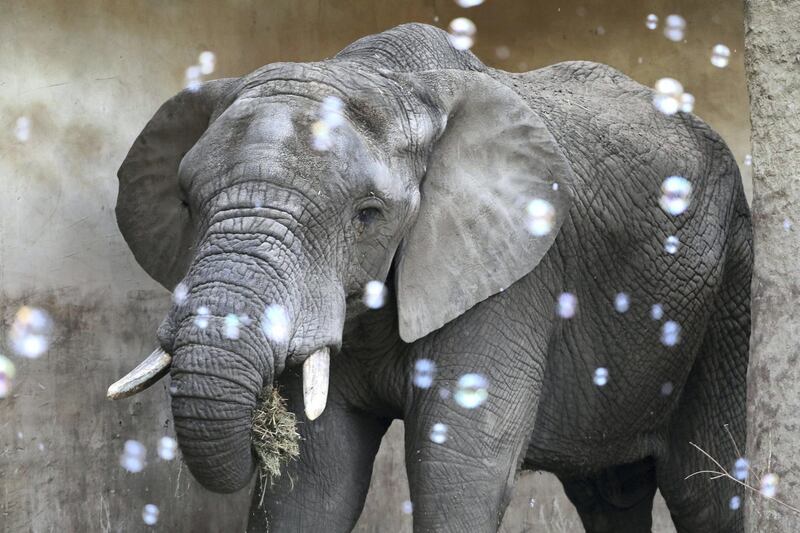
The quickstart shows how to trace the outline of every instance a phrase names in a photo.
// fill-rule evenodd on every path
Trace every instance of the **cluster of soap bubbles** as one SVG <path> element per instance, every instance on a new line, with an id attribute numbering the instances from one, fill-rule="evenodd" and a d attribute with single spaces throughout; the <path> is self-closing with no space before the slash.
<path id="1" fill-rule="evenodd" d="M 26 142 L 30 139 L 31 131 L 31 120 L 26 116 L 21 116 L 17 118 L 15 123 L 14 134 L 17 139 L 21 142 Z"/>
<path id="2" fill-rule="evenodd" d="M 624 313 L 628 311 L 630 304 L 630 299 L 627 293 L 621 292 L 615 296 L 614 305 L 616 311 L 620 313 Z"/>
<path id="3" fill-rule="evenodd" d="M 686 178 L 679 176 L 670 176 L 662 182 L 659 204 L 663 210 L 672 215 L 676 216 L 685 212 L 689 205 L 692 188 L 691 184 Z"/>
<path id="4" fill-rule="evenodd" d="M 556 306 L 556 312 L 561 318 L 568 319 L 573 317 L 577 310 L 577 298 L 575 294 L 567 292 L 564 292 L 559 295 Z"/>
<path id="5" fill-rule="evenodd" d="M 656 83 L 654 89 L 653 103 L 657 110 L 666 115 L 673 115 L 679 111 L 690 113 L 693 110 L 695 99 L 693 95 L 684 91 L 683 85 L 675 79 L 667 77 L 659 79 Z"/>
<path id="6" fill-rule="evenodd" d="M 157 506 L 153 504 L 146 504 L 143 509 L 142 514 L 142 518 L 145 524 L 151 526 L 156 524 L 158 520 L 159 514 L 159 510 Z"/>
<path id="7" fill-rule="evenodd" d="M 282 343 L 287 341 L 289 336 L 290 322 L 288 314 L 283 306 L 276 304 L 271 304 L 266 309 L 261 321 L 261 327 L 267 337 L 271 340 L 278 343 Z"/>
<path id="8" fill-rule="evenodd" d="M 413 383 L 416 387 L 426 389 L 432 386 L 436 370 L 436 365 L 431 359 L 419 359 L 415 362 L 413 378 Z"/>
<path id="9" fill-rule="evenodd" d="M 49 315 L 43 310 L 35 307 L 23 306 L 16 312 L 9 334 L 10 341 L 13 349 L 18 355 L 29 358 L 38 358 L 47 350 L 53 325 Z"/>
<path id="10" fill-rule="evenodd" d="M 555 223 L 556 213 L 554 206 L 549 201 L 539 198 L 531 199 L 527 204 L 526 209 L 525 225 L 528 232 L 532 235 L 538 237 L 544 236 L 550 233 Z"/>
<path id="11" fill-rule="evenodd" d="M 767 473 L 761 480 L 760 489 L 760 493 L 764 496 L 768 498 L 774 498 L 777 493 L 777 489 L 779 478 L 776 474 L 772 473 Z"/>
<path id="12" fill-rule="evenodd" d="M 382 282 L 375 280 L 368 282 L 365 286 L 363 296 L 363 301 L 366 306 L 371 309 L 378 309 L 383 307 L 388 294 L 388 290 Z"/>
<path id="13" fill-rule="evenodd" d="M 319 118 L 311 126 L 312 137 L 311 142 L 313 148 L 318 151 L 325 151 L 330 150 L 333 146 L 333 141 L 332 132 L 344 123 L 344 104 L 342 100 L 335 96 L 328 96 L 323 99 L 319 109 Z"/>
<path id="14" fill-rule="evenodd" d="M 214 71 L 216 62 L 216 57 L 214 53 L 210 51 L 204 51 L 198 55 L 198 64 L 187 67 L 185 74 L 185 87 L 191 91 L 196 91 L 199 89 L 202 82 L 202 76 L 211 74 Z"/>
<path id="15" fill-rule="evenodd" d="M 679 239 L 675 236 L 668 236 L 665 241 L 664 246 L 664 250 L 669 254 L 673 255 L 678 252 L 679 244 Z"/>
<path id="16" fill-rule="evenodd" d="M 447 432 L 448 428 L 446 424 L 440 423 L 435 423 L 432 427 L 429 437 L 431 441 L 437 444 L 443 444 L 447 439 Z"/>
<path id="17" fill-rule="evenodd" d="M 654 30 L 657 28 L 658 22 L 658 16 L 652 13 L 647 15 L 645 22 L 646 27 L 650 30 Z"/>
<path id="18" fill-rule="evenodd" d="M 731 53 L 729 48 L 723 44 L 716 44 L 712 50 L 711 61 L 710 59 L 712 65 L 719 68 L 724 68 L 728 65 L 730 58 Z"/>
<path id="19" fill-rule="evenodd" d="M 483 404 L 488 397 L 488 382 L 486 378 L 480 374 L 473 373 L 469 373 L 461 376 L 458 382 L 456 391 L 454 395 L 455 401 L 462 407 L 469 409 L 473 409 L 478 407 Z"/>
<path id="20" fill-rule="evenodd" d="M 476 32 L 476 26 L 471 20 L 465 17 L 459 17 L 452 20 L 449 25 L 448 39 L 453 47 L 458 50 L 468 50 L 474 45 L 474 36 Z"/>
<path id="21" fill-rule="evenodd" d="M 608 383 L 609 377 L 609 373 L 607 368 L 603 367 L 598 367 L 594 372 L 593 376 L 593 380 L 594 384 L 600 387 L 604 386 Z"/>
<path id="22" fill-rule="evenodd" d="M 678 42 L 684 39 L 686 26 L 686 22 L 684 18 L 677 14 L 673 14 L 666 17 L 664 29 L 664 34 L 670 41 Z"/>

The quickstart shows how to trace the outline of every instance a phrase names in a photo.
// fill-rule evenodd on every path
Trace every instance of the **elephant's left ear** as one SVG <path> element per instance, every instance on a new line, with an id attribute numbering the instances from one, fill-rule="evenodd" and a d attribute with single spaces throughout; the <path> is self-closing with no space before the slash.
<path id="1" fill-rule="evenodd" d="M 439 122 L 439 131 L 432 138 L 426 173 L 420 185 L 421 202 L 417 219 L 402 243 L 397 257 L 396 280 L 400 335 L 404 341 L 411 342 L 441 327 L 483 300 L 511 285 L 534 269 L 553 243 L 571 207 L 575 178 L 570 166 L 542 119 L 513 90 L 482 73 L 447 70 L 403 75 L 400 81 L 416 92 L 424 91 L 423 99 L 434 104 L 434 122 Z"/>

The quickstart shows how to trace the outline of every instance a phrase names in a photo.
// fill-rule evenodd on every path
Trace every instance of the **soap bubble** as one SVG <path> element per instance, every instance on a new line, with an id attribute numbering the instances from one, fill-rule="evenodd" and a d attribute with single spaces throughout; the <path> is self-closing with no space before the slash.
<path id="1" fill-rule="evenodd" d="M 666 115 L 672 115 L 678 112 L 681 108 L 682 104 L 681 99 L 683 92 L 683 87 L 681 83 L 672 78 L 660 78 L 655 85 L 655 93 L 653 97 L 653 103 L 657 110 Z"/>
<path id="2" fill-rule="evenodd" d="M 173 460 L 175 458 L 177 450 L 177 442 L 171 437 L 166 436 L 159 439 L 158 445 L 158 449 L 157 447 L 159 457 L 164 460 L 169 461 Z"/>
<path id="3" fill-rule="evenodd" d="M 16 369 L 14 363 L 8 358 L 0 354 L 0 399 L 8 397 L 12 391 L 13 385 L 13 381 L 16 375 Z"/>
<path id="4" fill-rule="evenodd" d="M 691 93 L 685 92 L 680 96 L 680 111 L 687 113 L 691 113 L 693 110 L 695 102 L 695 97 Z"/>
<path id="5" fill-rule="evenodd" d="M 456 402 L 461 406 L 468 409 L 472 409 L 477 407 L 484 403 L 488 396 L 488 390 L 487 392 L 488 383 L 485 377 L 479 374 L 469 373 L 464 375 L 459 379 L 457 391 L 454 396 Z"/>
<path id="6" fill-rule="evenodd" d="M 790 231 L 792 227 L 792 224 L 790 220 L 788 219 L 784 219 L 782 226 L 785 232 L 786 231 Z"/>
<path id="7" fill-rule="evenodd" d="M 762 478 L 760 487 L 760 491 L 762 495 L 768 498 L 774 498 L 777 493 L 777 486 L 779 481 L 779 477 L 773 473 L 768 473 Z"/>
<path id="8" fill-rule="evenodd" d="M 650 315 L 653 320 L 660 320 L 663 316 L 663 309 L 661 305 L 659 304 L 654 304 L 651 308 L 651 310 Z"/>
<path id="9" fill-rule="evenodd" d="M 534 507 L 536 502 L 534 498 L 530 498 L 529 503 L 529 507 L 533 508 Z"/>
<path id="10" fill-rule="evenodd" d="M 552 189 L 553 191 L 557 191 L 559 188 L 559 184 L 556 182 L 555 181 L 552 185 Z"/>
<path id="11" fill-rule="evenodd" d="M 142 513 L 142 517 L 145 524 L 151 526 L 156 524 L 158 520 L 159 510 L 157 506 L 153 504 L 148 504 L 144 506 Z"/>
<path id="12" fill-rule="evenodd" d="M 275 304 L 271 304 L 266 309 L 261 322 L 262 329 L 269 339 L 275 342 L 284 342 L 288 340 L 289 334 L 289 318 L 287 312 L 282 306 Z"/>
<path id="13" fill-rule="evenodd" d="M 685 178 L 678 176 L 670 176 L 663 181 L 661 188 L 662 194 L 660 198 L 659 203 L 663 210 L 672 215 L 679 215 L 686 211 L 689 205 L 692 188 L 690 182 Z"/>
<path id="14" fill-rule="evenodd" d="M 208 307 L 205 306 L 201 306 L 197 308 L 195 317 L 194 322 L 195 326 L 200 329 L 205 329 L 208 327 L 211 316 Z"/>
<path id="15" fill-rule="evenodd" d="M 556 214 L 554 206 L 546 200 L 538 198 L 529 201 L 526 207 L 526 227 L 529 233 L 535 236 L 540 237 L 548 234 L 552 230 L 555 223 L 555 216 Z"/>
<path id="16" fill-rule="evenodd" d="M 672 14 L 665 18 L 664 35 L 669 39 L 675 42 L 681 41 L 684 37 L 686 22 L 684 18 L 679 15 Z"/>
<path id="17" fill-rule="evenodd" d="M 374 280 L 368 282 L 365 286 L 363 297 L 363 301 L 366 306 L 371 309 L 378 309 L 384 306 L 388 291 L 384 284 L 379 281 Z"/>
<path id="18" fill-rule="evenodd" d="M 447 439 L 447 426 L 442 423 L 435 423 L 432 427 L 431 431 L 429 436 L 431 441 L 437 444 L 443 444 Z"/>
<path id="19" fill-rule="evenodd" d="M 646 16 L 646 25 L 647 29 L 651 30 L 655 30 L 657 28 L 658 22 L 658 16 L 652 13 Z"/>
<path id="20" fill-rule="evenodd" d="M 744 165 L 749 166 L 753 165 L 752 164 L 752 158 L 751 154 L 746 154 L 744 158 Z"/>
<path id="21" fill-rule="evenodd" d="M 431 359 L 420 359 L 415 362 L 413 381 L 414 385 L 420 388 L 428 388 L 432 385 L 436 370 L 436 365 Z"/>
<path id="22" fill-rule="evenodd" d="M 10 344 L 14 351 L 19 355 L 29 358 L 38 358 L 47 350 L 53 325 L 49 315 L 43 310 L 35 307 L 23 306 L 16 312 L 9 334 Z"/>
<path id="23" fill-rule="evenodd" d="M 620 292 L 615 296 L 614 306 L 617 312 L 622 313 L 627 312 L 629 308 L 630 302 L 629 296 L 624 292 Z"/>
<path id="24" fill-rule="evenodd" d="M 729 63 L 731 53 L 729 48 L 725 45 L 721 44 L 716 44 L 712 50 L 711 61 L 710 59 L 712 65 L 719 68 L 725 68 Z"/>
<path id="25" fill-rule="evenodd" d="M 208 75 L 212 73 L 215 69 L 216 57 L 214 53 L 210 51 L 204 51 L 198 55 L 198 60 L 200 73 L 204 75 Z"/>
<path id="26" fill-rule="evenodd" d="M 741 504 L 741 498 L 738 496 L 733 496 L 729 502 L 729 506 L 731 510 L 737 510 L 740 508 Z"/>
<path id="27" fill-rule="evenodd" d="M 144 469 L 146 456 L 146 449 L 143 444 L 135 440 L 127 440 L 124 444 L 124 450 L 120 460 L 120 465 L 129 472 L 134 473 L 140 472 Z"/>
<path id="28" fill-rule="evenodd" d="M 26 116 L 21 116 L 16 119 L 14 133 L 15 137 L 21 142 L 27 142 L 30 138 L 31 123 L 30 119 Z"/>
<path id="29" fill-rule="evenodd" d="M 449 398 L 451 394 L 450 392 L 447 388 L 441 387 L 439 390 L 439 397 L 444 400 L 450 399 Z"/>
<path id="30" fill-rule="evenodd" d="M 331 128 L 323 121 L 320 120 L 313 123 L 311 128 L 312 138 L 312 147 L 318 151 L 325 151 L 330 150 L 333 146 L 333 140 L 331 136 Z"/>
<path id="31" fill-rule="evenodd" d="M 182 305 L 188 300 L 189 294 L 189 287 L 184 283 L 182 282 L 177 285 L 173 291 L 173 302 L 177 305 Z"/>
<path id="32" fill-rule="evenodd" d="M 606 385 L 608 381 L 609 377 L 609 373 L 607 368 L 602 367 L 598 367 L 595 371 L 593 376 L 593 380 L 594 384 L 601 387 Z"/>
<path id="33" fill-rule="evenodd" d="M 483 0 L 456 0 L 456 2 L 460 7 L 464 8 L 468 8 L 480 5 L 485 1 Z"/>
<path id="34" fill-rule="evenodd" d="M 506 46 L 498 46 L 495 50 L 495 54 L 497 58 L 501 60 L 505 60 L 509 58 L 511 54 L 510 49 Z"/>
<path id="35" fill-rule="evenodd" d="M 749 473 L 750 463 L 746 458 L 740 457 L 735 462 L 733 471 L 733 475 L 737 480 L 743 481 L 747 479 Z"/>
<path id="36" fill-rule="evenodd" d="M 469 50 L 474 43 L 474 35 L 476 32 L 476 25 L 469 19 L 464 17 L 460 17 L 450 21 L 448 38 L 452 46 L 458 50 Z"/>
<path id="37" fill-rule="evenodd" d="M 235 340 L 240 338 L 240 322 L 239 317 L 235 314 L 227 314 L 224 319 L 224 334 L 226 338 Z"/>
<path id="38" fill-rule="evenodd" d="M 670 236 L 665 239 L 664 248 L 667 253 L 674 255 L 678 251 L 679 245 L 679 239 L 675 236 Z"/>
<path id="39" fill-rule="evenodd" d="M 199 90 L 201 83 L 201 76 L 202 74 L 200 65 L 192 65 L 186 69 L 185 74 L 185 88 L 192 92 Z"/>
<path id="40" fill-rule="evenodd" d="M 670 382 L 667 382 L 663 383 L 660 389 L 660 394 L 663 396 L 667 396 L 671 395 L 674 389 L 674 385 Z"/>
<path id="41" fill-rule="evenodd" d="M 662 325 L 661 338 L 662 345 L 673 346 L 679 342 L 681 329 L 680 325 L 673 321 L 667 321 Z"/>
<path id="42" fill-rule="evenodd" d="M 403 514 L 411 514 L 413 510 L 413 506 L 411 501 L 407 500 L 404 500 L 401 507 Z"/>
<path id="43" fill-rule="evenodd" d="M 320 107 L 320 119 L 326 123 L 331 129 L 341 126 L 344 122 L 344 117 L 343 113 L 344 107 L 344 102 L 339 98 L 330 94 L 324 98 Z"/>
<path id="44" fill-rule="evenodd" d="M 557 309 L 557 314 L 562 318 L 567 319 L 571 318 L 575 315 L 577 308 L 577 297 L 573 294 L 568 292 L 560 293 L 556 307 Z"/>

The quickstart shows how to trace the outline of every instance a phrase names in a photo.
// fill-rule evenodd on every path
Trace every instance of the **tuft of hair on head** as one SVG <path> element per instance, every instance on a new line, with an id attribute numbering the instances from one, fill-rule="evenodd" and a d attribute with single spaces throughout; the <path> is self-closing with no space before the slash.
<path id="1" fill-rule="evenodd" d="M 279 393 L 276 386 L 271 391 L 263 390 L 259 398 L 259 402 L 253 414 L 252 425 L 252 442 L 259 464 L 259 478 L 262 490 L 262 499 L 266 488 L 271 486 L 281 475 L 282 467 L 299 456 L 299 448 L 300 436 L 296 429 L 296 416 L 286 408 L 286 401 Z"/>

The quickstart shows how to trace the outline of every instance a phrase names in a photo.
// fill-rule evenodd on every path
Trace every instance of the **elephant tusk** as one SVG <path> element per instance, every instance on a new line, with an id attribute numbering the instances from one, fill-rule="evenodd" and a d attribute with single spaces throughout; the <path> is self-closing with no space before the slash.
<path id="1" fill-rule="evenodd" d="M 329 386 L 330 356 L 329 348 L 325 347 L 315 352 L 304 361 L 303 366 L 303 393 L 305 414 L 309 420 L 313 420 L 319 417 L 324 410 L 326 405 Z"/>
<path id="2" fill-rule="evenodd" d="M 122 378 L 109 387 L 107 393 L 107 398 L 114 400 L 125 398 L 133 395 L 146 389 L 155 383 L 168 372 L 171 364 L 172 356 L 160 348 L 152 352 L 149 356 L 130 372 Z"/>

